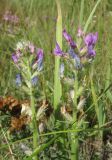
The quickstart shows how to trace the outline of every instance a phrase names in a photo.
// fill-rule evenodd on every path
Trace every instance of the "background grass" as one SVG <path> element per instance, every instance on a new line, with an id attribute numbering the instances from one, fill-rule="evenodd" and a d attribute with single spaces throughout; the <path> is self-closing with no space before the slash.
<path id="1" fill-rule="evenodd" d="M 44 0 L 4 0 L 6 1 L 1 0 L 0 3 L 0 66 L 0 96 L 11 95 L 23 99 L 27 96 L 18 89 L 15 85 L 15 76 L 17 72 L 12 64 L 11 55 L 14 50 L 15 46 L 18 41 L 27 39 L 31 41 L 40 48 L 44 48 L 44 73 L 40 79 L 41 96 L 48 97 L 53 105 L 53 98 L 52 93 L 54 77 L 53 76 L 52 71 L 54 71 L 54 57 L 52 53 L 55 46 L 56 32 L 56 23 L 57 13 L 55 1 L 49 0 L 48 1 Z M 112 116 L 112 86 L 107 87 L 112 83 L 112 27 L 112 4 L 111 0 L 102 0 L 95 13 L 87 31 L 88 32 L 98 32 L 98 42 L 96 48 L 97 53 L 91 69 L 90 67 L 90 73 L 87 74 L 87 88 L 91 88 L 91 94 L 90 98 L 93 103 L 93 107 L 89 111 L 88 120 L 93 124 L 102 126 L 104 124 L 112 121 L 111 114 Z M 61 0 L 62 14 L 63 28 L 66 28 L 75 40 L 76 39 L 77 29 L 80 24 L 79 20 L 80 16 L 80 7 L 81 1 L 77 0 Z M 13 28 L 13 34 L 9 33 L 9 28 L 3 21 L 2 17 L 6 10 L 11 10 L 12 12 L 17 14 L 20 19 L 19 27 L 18 25 Z M 95 0 L 85 0 L 84 5 L 84 12 L 83 17 L 82 28 L 83 28 L 93 8 L 97 1 Z M 112 132 L 110 131 L 104 133 L 105 136 L 104 141 L 106 141 L 105 139 L 108 139 L 111 146 L 112 146 L 111 141 Z M 87 141 L 85 140 L 86 134 L 82 132 L 82 137 L 81 142 L 86 142 L 81 144 L 84 149 Z M 83 150 L 83 159 L 87 159 L 87 151 Z M 17 159 L 21 159 L 22 155 L 20 155 L 20 151 L 16 153 Z M 1 159 L 5 159 L 2 155 L 8 151 L 1 150 Z M 86 111 L 90 106 L 88 100 L 86 107 Z M 99 120 L 100 124 L 99 125 L 97 119 L 96 121 L 96 116 L 99 116 Z M 96 108 L 100 108 L 98 113 Z M 62 139 L 59 141 L 63 141 L 61 144 L 65 143 Z M 94 131 L 90 135 L 94 134 Z M 90 76 L 92 72 L 92 77 Z M 102 95 L 99 100 L 100 95 Z M 92 157 L 95 159 L 95 156 Z M 66 135 L 64 135 L 67 139 Z M 96 140 L 94 137 L 94 141 Z M 106 92 L 105 91 L 108 88 Z"/>

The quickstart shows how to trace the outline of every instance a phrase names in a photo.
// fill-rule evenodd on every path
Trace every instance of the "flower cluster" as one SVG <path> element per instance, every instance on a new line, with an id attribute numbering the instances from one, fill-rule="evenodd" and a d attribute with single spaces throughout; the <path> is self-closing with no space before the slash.
<path id="1" fill-rule="evenodd" d="M 37 78 L 38 73 L 42 70 L 43 66 L 43 50 L 40 48 L 38 48 L 31 43 L 32 42 L 26 41 L 22 41 L 18 42 L 16 46 L 15 53 L 12 54 L 12 59 L 14 63 L 20 71 L 24 73 L 26 76 L 27 78 L 27 75 L 25 74 L 29 73 L 29 69 L 32 75 L 31 82 L 33 86 L 37 84 L 38 80 L 38 76 Z M 16 77 L 16 84 L 17 86 L 21 86 L 22 78 L 23 77 L 19 74 L 17 74 Z"/>
<path id="2" fill-rule="evenodd" d="M 82 41 L 81 46 L 77 46 L 79 45 L 75 43 L 72 38 L 66 31 L 64 28 L 63 32 L 63 36 L 67 42 L 69 46 L 68 52 L 66 53 L 63 52 L 60 47 L 58 43 L 56 43 L 56 46 L 54 50 L 54 54 L 57 56 L 67 56 L 73 60 L 75 65 L 76 70 L 77 69 L 82 68 L 82 67 L 84 63 L 89 61 L 89 60 L 94 58 L 96 54 L 95 50 L 94 49 L 96 43 L 98 38 L 98 33 L 90 33 L 86 35 L 84 33 L 81 29 L 80 27 L 78 30 L 77 38 L 82 38 Z"/>
<path id="3" fill-rule="evenodd" d="M 3 19 L 6 23 L 7 22 L 15 24 L 18 24 L 19 20 L 18 16 L 17 15 L 13 15 L 11 11 L 6 11 L 4 15 L 3 14 Z"/>

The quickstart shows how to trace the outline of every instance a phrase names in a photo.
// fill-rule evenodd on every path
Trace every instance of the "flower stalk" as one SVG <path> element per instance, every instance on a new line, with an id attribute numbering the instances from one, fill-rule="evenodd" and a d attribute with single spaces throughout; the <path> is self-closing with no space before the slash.
<path id="1" fill-rule="evenodd" d="M 32 78 L 32 75 L 30 67 L 30 61 L 28 64 L 28 70 L 30 77 L 30 89 L 29 87 L 30 91 L 30 102 L 32 113 L 32 121 L 33 135 L 33 149 L 35 150 L 38 146 L 38 131 L 36 117 L 35 103 L 35 99 L 33 94 L 33 90 L 32 81 L 31 82 Z M 35 154 L 34 160 L 38 160 L 37 154 L 36 156 Z"/>
<path id="2" fill-rule="evenodd" d="M 73 103 L 74 101 L 73 117 L 74 124 L 73 125 L 73 129 L 77 129 L 77 94 L 76 94 L 78 91 L 78 71 L 76 70 L 74 70 L 75 79 L 74 86 L 74 98 Z M 74 133 L 72 133 L 71 136 L 71 152 L 72 152 L 71 156 L 71 160 L 77 160 L 78 158 L 78 133 L 76 132 Z"/>

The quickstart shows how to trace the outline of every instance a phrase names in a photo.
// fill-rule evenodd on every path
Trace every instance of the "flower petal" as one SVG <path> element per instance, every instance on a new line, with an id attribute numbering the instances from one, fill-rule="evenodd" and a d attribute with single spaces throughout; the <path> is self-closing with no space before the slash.
<path id="1" fill-rule="evenodd" d="M 62 56 L 63 54 L 63 53 L 58 43 L 56 41 L 56 45 L 54 50 L 54 54 L 57 56 Z"/>

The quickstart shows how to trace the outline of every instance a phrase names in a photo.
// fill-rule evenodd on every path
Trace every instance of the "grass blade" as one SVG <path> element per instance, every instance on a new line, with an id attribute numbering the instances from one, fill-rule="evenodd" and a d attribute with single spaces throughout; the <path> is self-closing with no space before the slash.
<path id="1" fill-rule="evenodd" d="M 60 99 L 62 90 L 61 92 L 61 85 L 59 75 L 60 60 L 60 58 L 61 57 L 57 56 L 55 58 L 55 66 L 54 81 L 54 108 L 57 109 L 57 104 L 58 106 Z M 56 0 L 57 7 L 58 13 L 57 23 L 56 30 L 56 40 L 62 50 L 62 20 L 61 9 L 60 4 L 58 0 Z"/>

